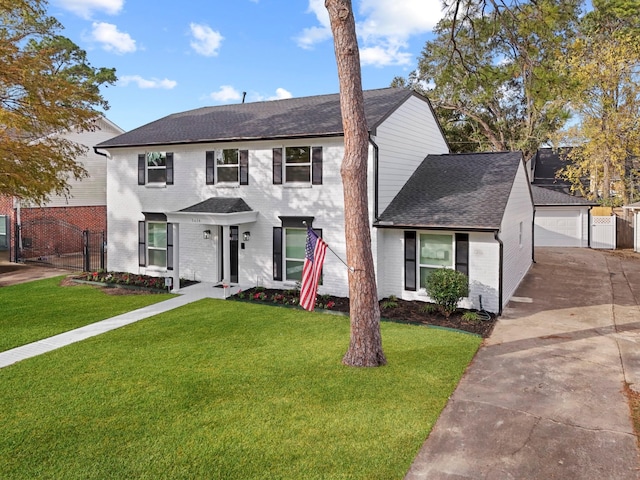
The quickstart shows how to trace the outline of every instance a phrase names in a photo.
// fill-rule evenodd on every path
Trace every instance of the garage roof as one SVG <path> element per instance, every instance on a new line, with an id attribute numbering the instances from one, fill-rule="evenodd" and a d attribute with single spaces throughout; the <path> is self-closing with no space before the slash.
<path id="1" fill-rule="evenodd" d="M 566 194 L 559 191 L 534 185 L 531 185 L 531 190 L 535 206 L 593 206 L 598 205 L 597 203 L 584 198 Z"/>

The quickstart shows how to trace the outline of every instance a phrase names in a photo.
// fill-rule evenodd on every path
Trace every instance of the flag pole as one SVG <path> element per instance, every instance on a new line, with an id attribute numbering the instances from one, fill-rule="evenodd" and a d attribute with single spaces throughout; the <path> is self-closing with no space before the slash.
<path id="1" fill-rule="evenodd" d="M 327 242 L 325 242 L 327 245 L 328 250 L 329 250 L 346 266 L 351 273 L 355 272 L 355 268 L 348 265 L 333 249 L 329 246 Z M 320 238 L 321 238 L 313 229 L 313 228 L 308 225 L 306 221 L 301 222 L 315 234 Z"/>

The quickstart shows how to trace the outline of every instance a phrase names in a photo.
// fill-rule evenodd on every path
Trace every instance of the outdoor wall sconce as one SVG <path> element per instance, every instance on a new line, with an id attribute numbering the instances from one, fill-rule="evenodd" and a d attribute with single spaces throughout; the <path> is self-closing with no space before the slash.
<path id="1" fill-rule="evenodd" d="M 247 232 L 243 232 L 243 241 L 247 242 L 251 239 L 250 238 L 251 235 L 249 231 L 245 231 Z"/>
<path id="2" fill-rule="evenodd" d="M 203 233 L 203 238 L 206 239 L 210 239 L 211 235 L 211 231 L 209 230 L 204 230 Z"/>

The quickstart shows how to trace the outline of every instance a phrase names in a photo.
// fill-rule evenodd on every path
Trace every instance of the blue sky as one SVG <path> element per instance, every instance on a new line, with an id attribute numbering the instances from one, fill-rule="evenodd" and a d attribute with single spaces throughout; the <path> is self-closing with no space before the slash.
<path id="1" fill-rule="evenodd" d="M 240 103 L 246 91 L 246 102 L 332 93 L 339 91 L 333 46 L 324 0 L 197 0 L 177 2 L 173 0 L 49 0 L 49 14 L 59 20 L 65 28 L 62 33 L 86 51 L 93 67 L 115 67 L 119 82 L 102 91 L 110 106 L 107 117 L 126 131 L 173 113 L 213 105 Z M 418 57 L 433 28 L 442 15 L 441 0 L 353 0 L 358 33 L 362 67 L 363 89 L 386 88 L 395 76 L 405 76 L 415 68 Z"/>

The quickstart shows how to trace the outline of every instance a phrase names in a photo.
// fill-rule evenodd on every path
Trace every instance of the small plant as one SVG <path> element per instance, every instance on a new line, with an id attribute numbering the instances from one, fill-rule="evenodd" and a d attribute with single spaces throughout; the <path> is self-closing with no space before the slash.
<path id="1" fill-rule="evenodd" d="M 398 303 L 397 300 L 393 300 L 391 296 L 388 299 L 381 302 L 381 308 L 384 309 L 390 309 L 398 307 Z"/>
<path id="2" fill-rule="evenodd" d="M 265 290 L 265 287 L 261 286 L 257 286 L 253 289 L 257 292 L 261 292 Z"/>
<path id="3" fill-rule="evenodd" d="M 481 319 L 478 313 L 474 311 L 465 311 L 462 316 L 462 320 L 470 322 L 479 322 Z"/>
<path id="4" fill-rule="evenodd" d="M 430 303 L 427 303 L 419 309 L 421 312 L 427 314 L 431 314 L 437 311 L 438 307 L 434 304 Z"/>
<path id="5" fill-rule="evenodd" d="M 456 309 L 458 302 L 463 298 L 468 296 L 468 278 L 464 273 L 454 270 L 445 268 L 441 268 L 431 273 L 427 279 L 426 284 L 426 289 L 429 296 L 438 306 L 447 319 Z"/>
<path id="6" fill-rule="evenodd" d="M 241 299 L 244 299 L 245 297 L 246 296 L 244 292 L 240 291 L 237 293 L 237 297 Z"/>
<path id="7" fill-rule="evenodd" d="M 253 299 L 255 300 L 264 301 L 267 297 L 267 295 L 263 292 L 258 292 L 253 295 Z"/>
<path id="8" fill-rule="evenodd" d="M 326 303 L 325 308 L 329 310 L 333 308 L 335 306 L 335 302 L 330 300 Z"/>

